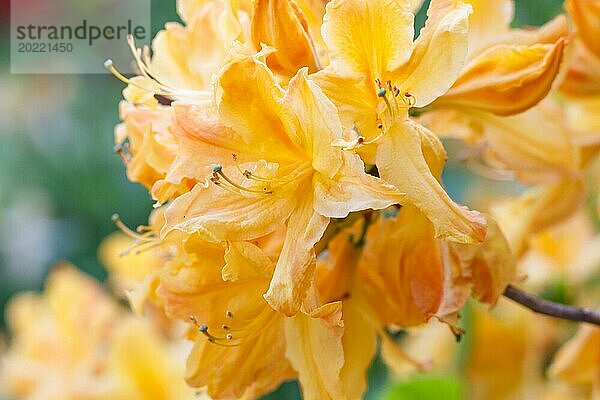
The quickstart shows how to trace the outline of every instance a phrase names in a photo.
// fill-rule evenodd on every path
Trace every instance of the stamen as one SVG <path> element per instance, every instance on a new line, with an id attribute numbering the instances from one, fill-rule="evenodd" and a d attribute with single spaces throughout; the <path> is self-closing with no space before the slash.
<path id="1" fill-rule="evenodd" d="M 224 179 L 227 183 L 239 190 L 252 193 L 267 194 L 271 194 L 274 192 L 267 187 L 263 187 L 262 190 L 256 189 L 252 189 L 244 187 L 238 184 L 225 175 L 222 169 L 222 165 L 216 165 L 213 169 L 213 175 L 210 179 L 212 182 L 223 187 L 220 182 L 220 178 Z"/>
<path id="2" fill-rule="evenodd" d="M 149 232 L 142 234 L 140 234 L 132 230 L 123 223 L 119 215 L 116 213 L 112 215 L 111 219 L 114 224 L 125 234 L 141 242 L 150 242 L 154 240 L 151 236 L 153 232 Z"/>
<path id="3" fill-rule="evenodd" d="M 283 180 L 267 178 L 257 175 L 252 172 L 248 170 L 242 170 L 238 162 L 237 154 L 233 153 L 232 156 L 234 162 L 237 169 L 245 178 L 254 180 L 259 182 L 272 183 L 276 183 L 285 184 L 289 183 L 293 181 L 293 179 L 287 181 Z"/>

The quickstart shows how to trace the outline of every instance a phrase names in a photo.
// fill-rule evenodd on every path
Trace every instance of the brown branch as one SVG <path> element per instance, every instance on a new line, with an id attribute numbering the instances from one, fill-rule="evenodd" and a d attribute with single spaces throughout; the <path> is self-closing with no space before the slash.
<path id="1" fill-rule="evenodd" d="M 502 295 L 537 313 L 572 321 L 585 322 L 600 326 L 600 313 L 590 309 L 570 306 L 542 299 L 527 293 L 509 284 Z"/>

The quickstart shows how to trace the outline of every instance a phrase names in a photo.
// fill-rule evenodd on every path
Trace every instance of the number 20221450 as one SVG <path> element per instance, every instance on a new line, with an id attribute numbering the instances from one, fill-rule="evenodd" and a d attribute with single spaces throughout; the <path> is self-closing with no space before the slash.
<path id="1" fill-rule="evenodd" d="M 17 44 L 18 48 L 17 49 L 19 53 L 63 53 L 67 52 L 69 53 L 73 51 L 73 43 L 41 43 L 37 42 L 31 43 L 27 42 L 23 42 Z"/>

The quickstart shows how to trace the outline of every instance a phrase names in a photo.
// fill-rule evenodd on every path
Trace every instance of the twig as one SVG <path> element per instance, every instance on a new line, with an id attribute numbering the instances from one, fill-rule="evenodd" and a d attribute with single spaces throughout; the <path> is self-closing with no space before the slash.
<path id="1" fill-rule="evenodd" d="M 590 309 L 577 307 L 556 303 L 536 297 L 521 290 L 509 284 L 502 295 L 537 313 L 572 321 L 585 322 L 600 326 L 600 313 Z"/>

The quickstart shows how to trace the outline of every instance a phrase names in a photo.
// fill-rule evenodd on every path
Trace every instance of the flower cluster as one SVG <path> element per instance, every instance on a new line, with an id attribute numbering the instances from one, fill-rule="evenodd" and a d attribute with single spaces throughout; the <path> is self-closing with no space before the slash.
<path id="1" fill-rule="evenodd" d="M 122 124 L 116 130 L 117 145 L 131 180 L 146 185 L 157 204 L 151 223 L 137 234 L 122 228 L 134 238 L 133 249 L 153 256 L 153 268 L 129 295 L 140 311 L 146 302 L 165 310 L 170 319 L 191 320 L 190 337 L 196 342 L 187 362 L 187 383 L 204 388 L 213 399 L 256 397 L 277 387 L 283 380 L 297 376 L 306 399 L 358 399 L 366 389 L 365 373 L 375 353 L 378 337 L 388 357 L 406 357 L 389 336 L 394 330 L 422 324 L 433 317 L 445 322 L 458 337 L 457 316 L 470 295 L 493 306 L 508 284 L 516 280 L 516 261 L 528 248 L 532 236 L 574 214 L 581 207 L 588 189 L 585 179 L 599 137 L 592 110 L 583 129 L 580 116 L 592 107 L 592 83 L 596 78 L 592 14 L 599 6 L 583 1 L 568 2 L 569 18 L 577 27 L 576 34 L 563 15 L 534 30 L 511 29 L 513 2 L 504 0 L 482 1 L 432 0 L 424 28 L 415 37 L 414 20 L 419 1 L 353 0 L 314 1 L 262 0 L 253 2 L 217 0 L 209 2 L 179 1 L 178 6 L 185 25 L 171 24 L 154 39 L 153 54 L 130 43 L 141 74 L 131 80 L 121 76 L 109 61 L 108 68 L 128 84 L 121 107 Z M 447 155 L 439 136 L 457 138 L 466 146 L 469 165 L 488 176 L 511 179 L 533 187 L 524 193 L 490 205 L 488 216 L 453 202 L 440 181 Z"/>
<path id="2" fill-rule="evenodd" d="M 7 308 L 7 319 L 13 338 L 10 350 L 3 356 L 0 377 L 1 393 L 12 398 L 34 400 L 84 400 L 129 399 L 149 400 L 198 399 L 193 389 L 186 386 L 183 377 L 183 364 L 185 349 L 170 338 L 165 330 L 159 329 L 159 324 L 133 315 L 118 304 L 92 279 L 84 275 L 71 265 L 65 264 L 56 266 L 49 277 L 43 294 L 24 293 L 14 298 Z"/>

